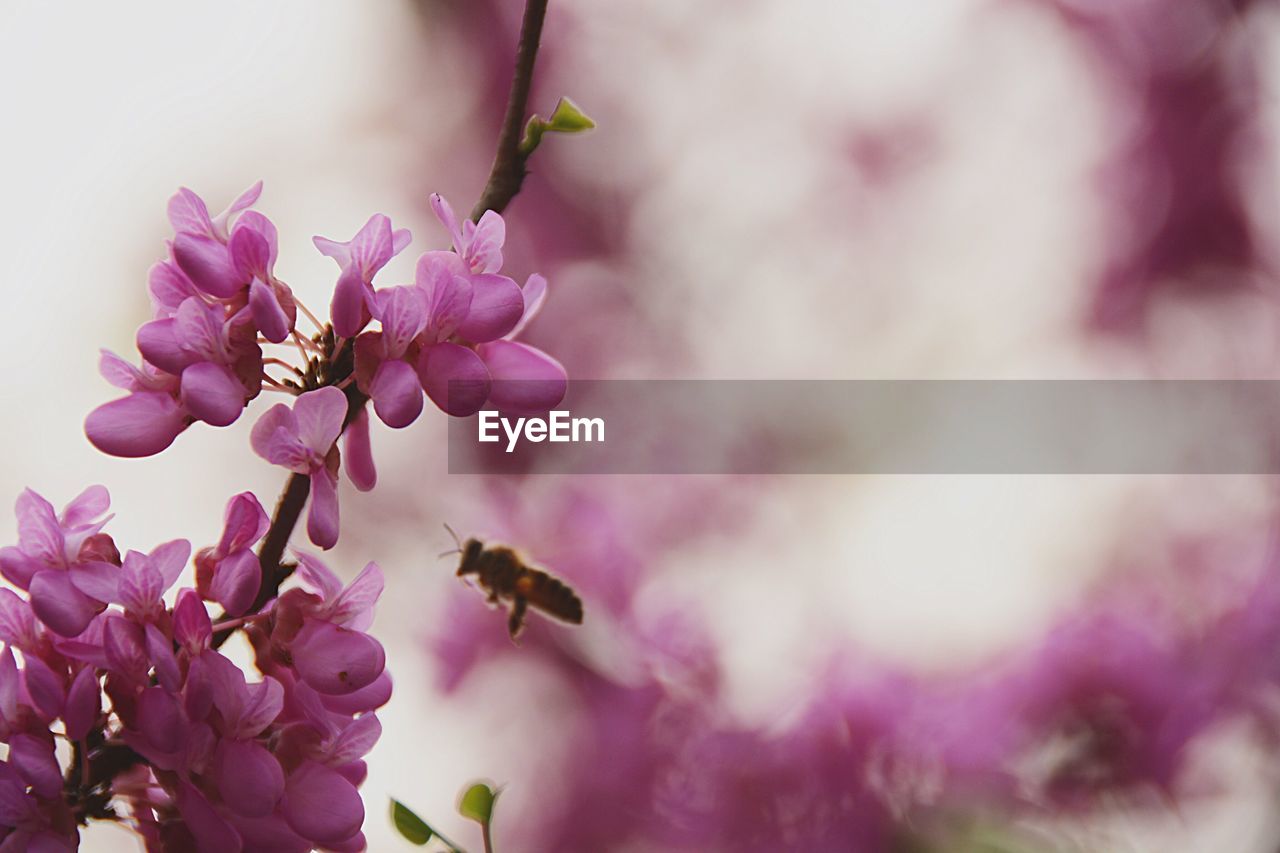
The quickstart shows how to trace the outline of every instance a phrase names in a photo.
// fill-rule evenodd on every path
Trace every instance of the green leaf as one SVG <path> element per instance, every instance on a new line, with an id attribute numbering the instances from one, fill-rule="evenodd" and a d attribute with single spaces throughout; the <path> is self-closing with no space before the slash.
<path id="1" fill-rule="evenodd" d="M 391 799 L 391 817 L 396 828 L 405 839 L 418 846 L 426 845 L 435 834 L 433 829 L 410 809 L 397 800 Z"/>
<path id="2" fill-rule="evenodd" d="M 556 108 L 547 124 L 547 130 L 566 133 L 573 133 L 585 131 L 595 128 L 595 122 L 581 111 L 575 103 L 566 97 L 562 97 L 557 104 Z"/>
<path id="3" fill-rule="evenodd" d="M 536 114 L 530 117 L 525 127 L 524 135 L 519 147 L 522 156 L 527 157 L 538 147 L 545 132 L 577 133 L 592 129 L 596 126 L 594 121 L 569 99 L 563 96 L 558 102 L 551 118 L 547 120 Z"/>
<path id="4" fill-rule="evenodd" d="M 464 817 L 482 824 L 488 824 L 491 818 L 493 806 L 496 794 L 489 786 L 483 783 L 474 783 L 463 793 L 458 806 L 459 813 Z"/>

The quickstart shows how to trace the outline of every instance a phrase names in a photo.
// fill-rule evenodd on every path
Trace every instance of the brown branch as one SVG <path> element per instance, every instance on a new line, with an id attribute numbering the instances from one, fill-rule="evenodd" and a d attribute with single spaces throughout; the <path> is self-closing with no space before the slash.
<path id="1" fill-rule="evenodd" d="M 515 69 L 505 114 L 499 135 L 495 157 L 488 180 L 479 200 L 469 216 L 476 221 L 489 209 L 501 213 L 520 190 L 526 174 L 526 156 L 519 151 L 532 82 L 534 65 L 539 48 L 548 0 L 528 0 L 523 18 L 517 51 Z"/>
<path id="2" fill-rule="evenodd" d="M 485 188 L 470 217 L 477 221 L 487 209 L 501 212 L 520 190 L 526 173 L 526 156 L 520 152 L 520 142 L 531 88 L 534 65 L 539 47 L 548 0 L 528 0 L 523 17 L 511 89 L 492 168 Z M 290 476 L 277 503 L 270 526 L 258 552 L 262 575 L 259 593 L 248 612 L 257 613 L 279 593 L 280 585 L 290 576 L 293 566 L 284 562 L 284 552 L 305 507 L 310 488 L 309 476 L 294 473 Z M 337 341 L 328 332 L 321 341 L 328 357 L 323 360 L 314 359 L 304 375 L 301 390 L 308 390 L 340 383 L 350 377 L 355 368 L 352 347 Z M 366 405 L 369 399 L 352 383 L 345 389 L 348 399 L 348 410 L 344 430 Z M 219 648 L 236 628 L 228 628 L 215 634 L 212 645 Z"/>

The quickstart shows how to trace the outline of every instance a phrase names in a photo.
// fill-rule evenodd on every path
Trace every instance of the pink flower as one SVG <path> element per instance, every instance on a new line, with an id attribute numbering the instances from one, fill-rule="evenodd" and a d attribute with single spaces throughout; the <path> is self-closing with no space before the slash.
<path id="1" fill-rule="evenodd" d="M 484 213 L 478 223 L 466 219 L 461 225 L 450 205 L 439 193 L 433 193 L 430 197 L 430 204 L 437 217 L 450 233 L 454 251 L 468 272 L 481 274 L 499 272 L 503 264 L 502 248 L 505 241 L 505 224 L 500 214 L 491 210 Z"/>
<path id="2" fill-rule="evenodd" d="M 177 399 L 181 383 L 177 376 L 164 372 L 143 360 L 141 367 L 136 367 L 110 352 L 103 351 L 100 362 L 100 372 L 111 384 L 129 391 L 127 396 L 99 406 L 86 418 L 85 431 L 90 441 L 100 450 L 111 455 L 130 458 L 153 455 L 167 448 L 194 420 Z"/>
<path id="3" fill-rule="evenodd" d="M 121 604 L 129 615 L 141 623 L 158 621 L 166 611 L 162 596 L 176 581 L 186 564 L 191 552 L 189 541 L 178 539 L 159 545 L 146 555 L 132 550 L 126 553 L 120 568 L 104 562 L 90 563 L 72 571 L 73 582 L 79 589 L 102 601 Z"/>
<path id="4" fill-rule="evenodd" d="M 376 292 L 373 303 L 373 313 L 382 326 L 381 331 L 361 333 L 356 342 L 357 377 L 361 390 L 368 394 L 380 419 L 392 428 L 403 428 L 416 420 L 422 409 L 422 389 L 414 368 L 405 358 L 428 323 L 426 295 L 416 286 L 397 286 Z"/>
<path id="5" fill-rule="evenodd" d="M 331 305 L 331 317 L 335 333 L 342 337 L 354 337 L 369 322 L 373 307 L 373 294 L 372 281 L 377 272 L 393 257 L 407 246 L 411 238 L 410 232 L 403 229 L 393 230 L 389 218 L 380 213 L 370 218 L 350 241 L 340 242 L 317 236 L 312 240 L 319 251 L 338 262 L 341 269 Z"/>
<path id="6" fill-rule="evenodd" d="M 383 590 L 383 576 L 376 563 L 369 563 L 345 589 L 337 576 L 317 559 L 304 553 L 297 553 L 299 577 L 318 592 L 318 596 L 291 591 L 281 598 L 277 608 L 283 615 L 282 622 L 298 624 L 295 635 L 285 637 L 293 664 L 301 680 L 321 694 L 339 696 L 355 693 L 371 685 L 382 675 L 385 668 L 385 654 L 381 645 L 364 631 L 371 625 L 374 605 Z M 298 622 L 294 622 L 290 615 L 296 615 Z"/>
<path id="7" fill-rule="evenodd" d="M 345 393 L 333 387 L 325 387 L 299 395 L 292 410 L 285 404 L 277 404 L 263 414 L 252 430 L 251 442 L 255 452 L 268 461 L 310 478 L 310 506 L 308 514 L 307 529 L 312 542 L 324 549 L 332 548 L 338 539 L 339 519 L 337 496 L 338 470 L 340 455 L 335 443 L 341 433 L 348 409 Z"/>
<path id="8" fill-rule="evenodd" d="M 215 547 L 202 549 L 196 556 L 197 587 L 204 598 L 218 602 L 230 616 L 239 616 L 246 612 L 257 596 L 261 581 L 261 564 L 251 549 L 265 534 L 270 525 L 267 514 L 255 496 L 249 491 L 232 497 L 226 508 L 222 537 Z"/>
<path id="9" fill-rule="evenodd" d="M 105 609 L 107 599 L 96 596 L 91 581 L 95 571 L 114 572 L 115 567 L 101 560 L 112 555 L 113 547 L 104 551 L 96 539 L 109 517 L 102 518 L 109 507 L 109 495 L 104 487 L 94 486 L 86 490 L 66 506 L 61 514 L 56 514 L 51 504 L 32 490 L 25 490 L 15 504 L 19 533 L 19 545 L 0 549 L 0 573 L 21 589 L 30 590 L 33 612 L 43 623 L 63 636 L 76 636 L 84 630 L 95 615 Z"/>

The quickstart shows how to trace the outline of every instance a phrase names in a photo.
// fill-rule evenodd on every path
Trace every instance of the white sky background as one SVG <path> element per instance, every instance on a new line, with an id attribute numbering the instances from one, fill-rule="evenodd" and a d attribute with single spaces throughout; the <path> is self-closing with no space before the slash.
<path id="1" fill-rule="evenodd" d="M 1089 178 L 1117 123 L 1077 45 L 1044 15 L 1016 5 L 984 10 L 979 2 L 553 2 L 572 14 L 576 35 L 557 67 L 557 84 L 582 104 L 612 97 L 621 120 L 555 154 L 581 173 L 640 192 L 632 246 L 657 281 L 646 310 L 671 320 L 673 335 L 699 330 L 696 375 L 712 377 L 1084 377 L 1161 372 L 1147 357 L 1086 346 L 1078 326 L 1101 235 Z M 191 429 L 159 458 L 115 461 L 96 453 L 82 437 L 83 415 L 115 393 L 95 372 L 100 345 L 133 357 L 132 333 L 146 317 L 145 272 L 162 251 L 165 200 L 179 184 L 197 189 L 215 209 L 255 179 L 267 181 L 261 208 L 282 230 L 280 273 L 317 310 L 336 268 L 310 248 L 311 234 L 346 238 L 375 210 L 414 230 L 415 242 L 383 281 L 408 280 L 416 252 L 440 243 L 440 231 L 420 217 L 423 146 L 467 93 L 452 76 L 447 46 L 423 56 L 420 20 L 398 3 L 297 2 L 160 5 L 7 3 L 0 7 L 0 236 L 6 328 L 0 339 L 1 504 L 28 484 L 60 505 L 90 482 L 108 484 L 118 516 L 109 529 L 123 547 L 147 548 L 174 535 L 212 543 L 228 496 L 249 488 L 269 507 L 284 476 L 250 454 L 247 416 L 229 430 Z M 766 721 L 817 659 L 808 630 L 849 638 L 888 660 L 930 666 L 974 660 L 1028 636 L 1104 572 L 1136 521 L 1184 526 L 1247 524 L 1258 511 L 1256 484 L 1143 480 L 998 478 L 836 478 L 779 485 L 752 539 L 711 543 L 674 557 L 684 569 L 669 589 L 702 601 L 725 648 L 738 713 Z M 344 540 L 331 562 L 347 575 L 376 558 L 390 575 L 377 626 L 398 684 L 364 790 L 372 849 L 397 849 L 384 816 L 389 792 L 410 801 L 461 840 L 468 830 L 448 817 L 457 787 L 472 775 L 502 776 L 504 757 L 488 711 L 435 699 L 419 640 L 445 572 L 431 559 L 444 545 L 435 517 L 420 538 L 412 528 Z M 929 161 L 887 190 L 852 181 L 839 165 L 845 129 L 886 130 L 923 117 L 933 129 Z M 1171 831 L 1123 829 L 1137 850 L 1247 850 L 1268 804 L 1260 792 Z M 401 494 L 423 466 L 386 464 L 442 452 L 439 422 L 374 437 L 385 487 Z M 131 839 L 110 828 L 89 831 L 85 850 L 135 849 Z M 540 707 L 537 678 L 522 677 L 505 696 L 515 706 Z M 13 538 L 13 519 L 0 513 L 2 539 Z M 725 585 L 721 565 L 735 565 L 734 584 Z M 343 502 L 376 500 L 344 491 Z"/>

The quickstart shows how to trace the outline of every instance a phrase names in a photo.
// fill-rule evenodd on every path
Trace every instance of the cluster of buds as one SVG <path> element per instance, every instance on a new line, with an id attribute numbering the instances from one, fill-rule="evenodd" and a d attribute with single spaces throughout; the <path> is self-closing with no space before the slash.
<path id="1" fill-rule="evenodd" d="M 0 572 L 27 596 L 0 589 L 0 735 L 9 746 L 8 760 L 0 764 L 0 850 L 72 850 L 77 844 L 77 825 L 90 819 L 127 821 L 156 850 L 363 850 L 363 808 L 357 789 L 366 772 L 362 759 L 381 734 L 375 710 L 391 697 L 382 646 L 366 632 L 383 585 L 381 571 L 372 562 L 346 587 L 316 558 L 298 553 L 299 575 L 307 588 L 291 588 L 261 612 L 214 624 L 205 603 L 214 599 L 242 612 L 257 592 L 258 564 L 249 548 L 264 531 L 265 514 L 252 494 L 237 495 L 228 505 L 226 530 L 218 544 L 197 554 L 198 587 L 179 590 L 171 607 L 163 599 L 188 563 L 192 548 L 185 539 L 166 542 L 146 553 L 120 550 L 103 530 L 110 501 L 105 489 L 95 485 L 59 512 L 29 489 L 17 501 L 19 545 L 0 550 Z M 249 682 L 239 666 L 216 650 L 215 637 L 233 627 L 245 628 L 262 680 Z M 56 749 L 59 739 L 71 744 L 72 756 L 63 768 Z M 112 798 L 127 802 L 129 815 L 116 814 Z"/>

